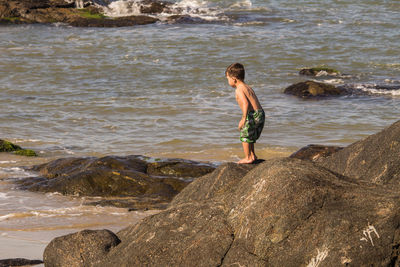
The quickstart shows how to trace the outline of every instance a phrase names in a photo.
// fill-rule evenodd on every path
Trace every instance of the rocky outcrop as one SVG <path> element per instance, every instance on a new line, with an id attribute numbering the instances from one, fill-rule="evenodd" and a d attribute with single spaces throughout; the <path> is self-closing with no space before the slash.
<path id="1" fill-rule="evenodd" d="M 211 172 L 216 168 L 210 164 L 178 159 L 152 159 L 141 156 L 130 156 L 124 157 L 108 156 L 101 158 L 64 158 L 34 167 L 32 170 L 41 173 L 38 177 L 28 178 L 17 181 L 20 189 L 42 192 L 58 192 L 67 195 L 90 196 L 99 196 L 108 198 L 90 204 L 114 205 L 120 207 L 128 207 L 134 209 L 163 208 L 180 191 L 195 178 Z"/>
<path id="2" fill-rule="evenodd" d="M 302 148 L 290 155 L 291 158 L 296 158 L 306 160 L 315 161 L 319 161 L 323 158 L 325 158 L 342 149 L 343 149 L 343 147 L 333 146 L 327 146 L 321 145 L 311 144 L 307 146 Z"/>
<path id="3" fill-rule="evenodd" d="M 177 195 L 166 210 L 146 218 L 137 224 L 127 227 L 116 234 L 121 242 L 107 253 L 98 261 L 88 262 L 86 266 L 337 266 L 400 266 L 400 240 L 400 188 L 396 186 L 386 187 L 381 184 L 397 185 L 400 172 L 399 142 L 400 134 L 400 121 L 383 131 L 339 151 L 326 158 L 320 163 L 291 158 L 269 160 L 257 165 L 239 165 L 228 163 L 221 165 L 213 172 L 195 180 Z M 372 160 L 367 160 L 366 154 L 371 156 Z M 79 267 L 79 258 L 75 262 Z M 68 246 L 60 247 L 67 250 Z"/>
<path id="4" fill-rule="evenodd" d="M 68 24 L 73 26 L 84 27 L 119 27 L 141 25 L 154 23 L 159 20 L 150 16 L 134 16 L 114 18 L 109 18 L 103 15 L 103 9 L 93 6 L 89 2 L 84 5 L 85 9 L 76 9 L 75 2 L 60 0 L 0 0 L 0 24 L 40 23 L 52 23 L 59 22 Z M 166 4 L 156 2 L 148 1 L 143 8 L 144 13 L 149 14 L 152 12 L 162 12 L 162 7 Z"/>
<path id="5" fill-rule="evenodd" d="M 284 91 L 283 93 L 293 95 L 304 98 L 313 98 L 320 97 L 335 96 L 339 96 L 347 94 L 347 91 L 342 88 L 336 87 L 332 85 L 324 83 L 312 81 L 305 81 L 307 82 L 302 82 L 294 84 L 288 87 Z"/>
<path id="6" fill-rule="evenodd" d="M 369 182 L 375 183 L 381 185 L 387 185 L 393 188 L 400 189 L 400 120 L 382 131 L 357 142 L 356 142 L 322 161 L 321 165 L 334 171 L 342 175 Z"/>

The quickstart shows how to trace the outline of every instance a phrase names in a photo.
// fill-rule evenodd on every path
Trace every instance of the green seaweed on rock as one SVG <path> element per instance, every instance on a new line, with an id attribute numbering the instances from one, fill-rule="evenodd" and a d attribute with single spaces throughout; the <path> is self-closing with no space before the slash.
<path id="1" fill-rule="evenodd" d="M 19 146 L 12 143 L 8 141 L 0 139 L 0 152 L 13 152 L 17 155 L 35 157 L 33 156 L 37 156 L 36 152 L 30 149 L 24 149 Z"/>
<path id="2" fill-rule="evenodd" d="M 88 9 L 79 9 L 77 14 L 84 18 L 91 19 L 104 19 L 107 17 L 100 13 L 95 13 Z"/>
<path id="3" fill-rule="evenodd" d="M 1 140 L 0 138 L 0 152 L 12 152 L 23 149 L 21 147 L 10 142 L 5 140 Z"/>
<path id="4" fill-rule="evenodd" d="M 16 153 L 14 154 L 18 155 L 32 157 L 36 157 L 37 155 L 35 151 L 28 149 L 21 149 L 14 152 Z"/>

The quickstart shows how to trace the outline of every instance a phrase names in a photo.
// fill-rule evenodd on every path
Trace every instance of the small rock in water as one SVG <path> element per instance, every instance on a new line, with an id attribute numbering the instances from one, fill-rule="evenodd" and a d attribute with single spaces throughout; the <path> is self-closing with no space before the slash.
<path id="1" fill-rule="evenodd" d="M 32 260 L 21 258 L 14 258 L 12 259 L 4 259 L 0 260 L 0 267 L 5 267 L 24 266 L 32 266 L 36 265 L 41 264 L 44 262 L 40 260 Z"/>
<path id="2" fill-rule="evenodd" d="M 343 89 L 329 84 L 319 82 L 311 81 L 307 81 L 291 85 L 284 90 L 284 94 L 289 94 L 304 98 L 314 98 L 332 96 L 340 96 L 348 93 Z"/>

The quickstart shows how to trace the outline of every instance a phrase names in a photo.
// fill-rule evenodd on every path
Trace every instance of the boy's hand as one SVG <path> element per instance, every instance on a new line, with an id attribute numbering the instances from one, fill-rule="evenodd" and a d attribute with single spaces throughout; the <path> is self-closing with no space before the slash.
<path id="1" fill-rule="evenodd" d="M 239 123 L 238 125 L 238 129 L 239 131 L 244 127 L 245 121 L 243 118 Z"/>

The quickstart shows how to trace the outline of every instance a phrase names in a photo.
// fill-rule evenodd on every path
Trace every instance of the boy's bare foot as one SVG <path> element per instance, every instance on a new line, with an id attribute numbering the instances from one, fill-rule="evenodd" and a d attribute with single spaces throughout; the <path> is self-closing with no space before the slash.
<path id="1" fill-rule="evenodd" d="M 237 164 L 250 164 L 254 163 L 255 159 L 249 159 L 245 158 L 237 162 Z"/>

